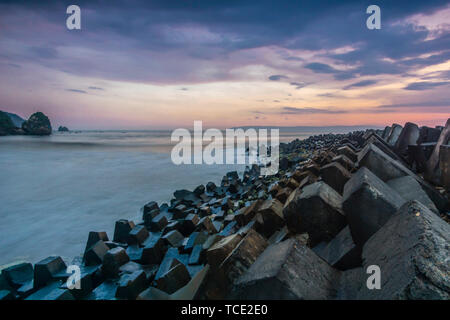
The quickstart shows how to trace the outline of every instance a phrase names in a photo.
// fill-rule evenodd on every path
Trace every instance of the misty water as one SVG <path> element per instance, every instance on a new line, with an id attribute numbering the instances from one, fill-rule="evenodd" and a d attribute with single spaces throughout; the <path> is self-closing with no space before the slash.
<path id="1" fill-rule="evenodd" d="M 106 231 L 112 239 L 115 220 L 124 218 L 140 222 L 141 216 L 139 210 L 146 202 L 153 200 L 161 203 L 170 201 L 176 189 L 193 189 L 197 186 L 212 181 L 219 184 L 223 175 L 228 171 L 236 170 L 242 175 L 245 165 L 173 165 L 170 155 L 171 149 L 170 132 L 158 131 L 133 132 L 129 131 L 88 131 L 90 132 L 56 133 L 48 137 L 16 136 L 0 137 L 0 266 L 17 261 L 28 261 L 34 263 L 50 255 L 60 255 L 67 261 L 83 252 L 89 231 Z M 280 141 L 289 141 L 295 138 L 305 138 L 311 134 L 305 132 L 281 133 Z"/>

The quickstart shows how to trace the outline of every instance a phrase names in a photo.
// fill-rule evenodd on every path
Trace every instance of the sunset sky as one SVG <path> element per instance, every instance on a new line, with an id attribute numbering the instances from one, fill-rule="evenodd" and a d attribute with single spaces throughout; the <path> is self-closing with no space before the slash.
<path id="1" fill-rule="evenodd" d="M 381 125 L 411 121 L 424 125 L 443 125 L 450 114 L 450 7 L 447 1 L 420 0 L 400 1 L 276 1 L 254 0 L 203 1 L 183 0 L 73 1 L 0 1 L 0 110 L 16 113 L 26 118 L 38 109 L 48 115 L 54 126 L 65 125 L 72 129 L 161 129 L 192 126 L 194 120 L 203 120 L 204 126 L 221 128 L 245 125 L 269 125 L 280 126 Z M 366 26 L 366 7 L 375 3 L 381 7 L 381 30 L 368 30 Z M 66 25 L 66 7 L 74 3 L 81 8 L 81 30 L 67 30 Z"/>

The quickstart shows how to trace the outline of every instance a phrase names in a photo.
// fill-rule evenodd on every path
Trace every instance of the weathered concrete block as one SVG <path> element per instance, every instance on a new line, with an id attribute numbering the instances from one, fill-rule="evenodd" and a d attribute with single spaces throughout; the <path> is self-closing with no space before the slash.
<path id="1" fill-rule="evenodd" d="M 17 295 L 22 299 L 24 299 L 34 292 L 36 291 L 34 287 L 33 280 L 32 280 L 19 287 L 16 291 Z"/>
<path id="2" fill-rule="evenodd" d="M 137 244 L 141 244 L 148 238 L 149 234 L 149 233 L 145 226 L 141 225 L 137 225 L 131 230 L 130 231 L 127 238 L 128 239 L 127 243 L 130 245 Z"/>
<path id="3" fill-rule="evenodd" d="M 126 253 L 131 261 L 139 262 L 139 264 L 142 260 L 143 248 L 136 244 L 134 245 L 130 245 L 125 249 L 126 251 Z"/>
<path id="4" fill-rule="evenodd" d="M 247 224 L 253 219 L 256 214 L 257 211 L 262 202 L 263 201 L 257 200 L 255 201 L 254 201 L 248 206 L 242 208 L 236 213 L 236 217 L 235 218 L 239 225 L 243 226 Z"/>
<path id="5" fill-rule="evenodd" d="M 344 155 L 340 155 L 335 157 L 330 161 L 335 162 L 337 162 L 338 163 L 350 172 L 351 171 L 355 168 L 355 163 L 349 159 L 349 158 Z"/>
<path id="6" fill-rule="evenodd" d="M 152 220 L 160 214 L 160 210 L 158 209 L 157 209 L 144 213 L 143 214 L 143 221 L 145 226 L 149 229 L 151 228 Z"/>
<path id="7" fill-rule="evenodd" d="M 123 219 L 116 221 L 115 226 L 113 241 L 115 242 L 126 243 L 128 239 L 128 235 L 129 233 L 135 226 L 134 222 Z"/>
<path id="8" fill-rule="evenodd" d="M 373 144 L 391 158 L 399 162 L 404 165 L 406 164 L 405 159 L 401 156 L 394 152 L 393 148 L 382 139 L 376 134 L 371 134 L 369 138 L 364 142 L 363 148 L 370 144 Z M 360 156 L 361 150 L 358 154 L 358 159 L 360 159 Z"/>
<path id="9" fill-rule="evenodd" d="M 286 185 L 289 188 L 293 190 L 294 189 L 298 188 L 299 186 L 299 182 L 297 182 L 292 176 L 288 181 Z"/>
<path id="10" fill-rule="evenodd" d="M 305 187 L 302 192 L 296 191 L 295 195 L 288 199 L 283 209 L 283 213 L 289 230 L 294 233 L 301 233 L 308 232 L 312 246 L 322 241 L 329 241 L 345 227 L 346 223 L 346 219 L 342 207 L 342 197 L 333 189 L 324 182 L 317 182 Z"/>
<path id="11" fill-rule="evenodd" d="M 155 280 L 156 282 L 156 288 L 157 288 L 169 294 L 173 293 L 187 284 L 191 279 L 191 277 L 185 265 L 181 263 L 178 263 L 167 271 L 164 275 Z"/>
<path id="12" fill-rule="evenodd" d="M 159 267 L 155 276 L 155 280 L 156 280 L 161 277 L 177 264 L 182 263 L 186 266 L 188 264 L 189 256 L 188 254 L 181 254 L 179 253 L 177 248 L 169 248 L 166 253 Z"/>
<path id="13" fill-rule="evenodd" d="M 314 176 L 318 176 L 319 174 L 320 167 L 316 164 L 314 163 L 308 164 L 310 165 L 305 166 L 304 170 L 310 174 L 312 174 Z M 343 148 L 345 148 L 344 146 Z"/>
<path id="14" fill-rule="evenodd" d="M 237 281 L 232 297 L 239 299 L 308 299 L 319 300 L 332 298 L 336 293 L 333 286 L 340 273 L 331 267 L 311 250 L 307 247 L 298 243 L 298 240 L 292 238 L 277 244 L 269 246 L 256 260 L 251 266 Z"/>
<path id="15" fill-rule="evenodd" d="M 172 220 L 174 221 L 170 221 L 164 229 L 163 228 L 162 235 L 164 235 L 170 232 L 170 231 L 177 230 L 179 231 L 181 228 L 181 221 L 179 220 Z"/>
<path id="16" fill-rule="evenodd" d="M 129 246 L 125 243 L 119 243 L 112 241 L 107 241 L 105 242 L 104 242 L 106 246 L 110 249 L 115 248 L 120 246 L 121 247 L 127 248 L 125 247 Z"/>
<path id="17" fill-rule="evenodd" d="M 150 201 L 150 202 L 144 205 L 142 209 L 143 215 L 143 221 L 145 218 L 145 214 L 146 214 L 153 211 L 158 211 L 160 210 L 158 204 L 154 201 Z"/>
<path id="18" fill-rule="evenodd" d="M 339 232 L 340 233 L 326 245 L 322 247 L 317 248 L 316 246 L 313 250 L 316 254 L 322 258 L 329 264 L 335 268 L 341 270 L 346 270 L 354 268 L 361 266 L 362 262 L 361 257 L 361 247 L 358 247 L 354 242 L 351 235 L 350 228 L 347 226 Z"/>
<path id="19" fill-rule="evenodd" d="M 66 289 L 61 289 L 60 286 L 61 285 L 60 281 L 56 281 L 40 289 L 29 296 L 24 300 L 74 300 L 74 298 L 72 294 Z"/>
<path id="20" fill-rule="evenodd" d="M 448 245 L 450 241 L 450 225 L 433 213 L 419 202 L 411 201 L 404 204 L 395 215 L 391 217 L 385 225 L 367 241 L 363 248 L 363 260 L 365 269 L 370 265 L 378 265 L 381 271 L 381 288 L 377 290 L 369 290 L 364 285 L 358 295 L 357 299 L 437 299 L 448 300 L 450 296 L 450 265 L 448 261 Z"/>
<path id="21" fill-rule="evenodd" d="M 173 214 L 172 218 L 175 219 L 184 219 L 187 215 L 187 206 L 183 204 L 179 204 L 172 208 L 170 208 L 170 210 Z"/>
<path id="22" fill-rule="evenodd" d="M 122 299 L 135 300 L 140 293 L 145 290 L 148 286 L 146 275 L 144 271 L 137 271 L 131 274 L 123 274 L 119 280 L 119 284 L 116 291 L 116 297 Z"/>
<path id="23" fill-rule="evenodd" d="M 250 230 L 248 234 L 243 238 L 221 264 L 219 268 L 220 268 L 227 278 L 229 286 L 233 284 L 237 278 L 241 276 L 254 262 L 261 253 L 265 250 L 268 245 L 266 239 L 254 230 Z"/>
<path id="24" fill-rule="evenodd" d="M 310 175 L 310 172 L 301 170 L 295 170 L 293 174 L 292 175 L 293 178 L 299 183 L 305 178 Z"/>
<path id="25" fill-rule="evenodd" d="M 14 290 L 8 282 L 4 274 L 2 273 L 0 273 L 0 290 L 14 291 L 12 290 Z"/>
<path id="26" fill-rule="evenodd" d="M 373 144 L 369 144 L 358 154 L 358 162 L 360 167 L 364 166 L 370 170 L 382 180 L 385 181 L 408 175 L 410 171 L 400 163 L 390 157 L 379 148 Z"/>
<path id="27" fill-rule="evenodd" d="M 218 235 L 220 234 L 211 234 L 203 244 L 203 248 L 206 250 L 213 246 L 213 245 L 225 237 Z"/>
<path id="28" fill-rule="evenodd" d="M 262 225 L 259 227 L 257 227 L 258 233 L 259 232 L 266 237 L 270 237 L 273 233 L 284 226 L 285 222 L 283 214 L 283 204 L 279 201 L 275 199 L 268 199 L 262 203 L 258 210 L 258 214 L 260 214 L 262 219 Z"/>
<path id="29" fill-rule="evenodd" d="M 242 239 L 241 235 L 235 234 L 222 239 L 213 245 L 208 249 L 206 254 L 207 256 L 207 260 L 211 267 L 215 267 L 219 266 L 222 262 L 232 251 Z"/>
<path id="30" fill-rule="evenodd" d="M 400 195 L 386 184 L 368 169 L 362 166 L 352 177 L 345 186 L 343 208 L 346 214 L 347 220 L 355 243 L 361 246 L 381 227 L 385 224 L 388 219 L 396 212 L 405 201 Z"/>
<path id="31" fill-rule="evenodd" d="M 287 199 L 292 192 L 294 190 L 289 187 L 285 187 L 280 190 L 279 191 L 275 196 L 275 198 L 283 204 Z M 297 182 L 297 186 L 299 185 Z"/>
<path id="32" fill-rule="evenodd" d="M 335 161 L 331 163 L 324 166 L 320 169 L 320 173 L 324 182 L 330 186 L 340 194 L 342 195 L 345 183 L 351 178 L 351 173 L 341 165 Z"/>
<path id="33" fill-rule="evenodd" d="M 399 137 L 402 130 L 403 129 L 401 125 L 397 124 L 393 124 L 392 127 L 390 134 L 387 140 L 387 143 L 392 146 L 396 146 L 395 145 Z"/>
<path id="34" fill-rule="evenodd" d="M 109 247 L 101 240 L 99 240 L 86 251 L 84 255 L 84 261 L 87 266 L 91 266 L 103 264 L 102 263 L 105 255 L 109 249 Z"/>
<path id="35" fill-rule="evenodd" d="M 235 233 L 235 232 L 237 228 L 237 223 L 235 220 L 227 225 L 223 229 L 219 234 L 224 237 L 231 235 L 231 234 Z"/>
<path id="36" fill-rule="evenodd" d="M 337 149 L 336 152 L 339 155 L 344 155 L 352 161 L 355 162 L 357 161 L 357 155 L 350 147 L 346 146 L 342 146 Z"/>
<path id="37" fill-rule="evenodd" d="M 437 143 L 422 143 L 424 144 L 409 145 L 407 151 L 407 159 L 409 164 L 413 167 L 415 172 L 420 173 L 424 172 L 427 164 L 427 162 L 431 155 Z"/>
<path id="38" fill-rule="evenodd" d="M 184 239 L 183 235 L 179 232 L 177 230 L 173 230 L 171 231 L 163 236 L 162 235 L 162 239 L 166 242 L 166 244 L 171 246 L 173 247 L 177 247 L 181 246 Z"/>
<path id="39" fill-rule="evenodd" d="M 206 232 L 202 231 L 203 232 L 194 232 L 190 235 L 186 244 L 184 247 L 184 251 L 189 252 L 193 249 L 195 245 L 203 245 L 204 242 L 208 239 L 208 235 Z"/>
<path id="40" fill-rule="evenodd" d="M 133 261 L 129 261 L 119 267 L 119 274 L 127 273 L 130 274 L 137 271 L 143 271 L 144 269 L 143 265 L 140 264 Z"/>
<path id="41" fill-rule="evenodd" d="M 216 233 L 221 231 L 223 227 L 223 221 L 219 220 L 214 220 L 213 219 L 212 224 L 214 227 L 214 229 Z"/>
<path id="42" fill-rule="evenodd" d="M 142 251 L 141 262 L 144 264 L 160 264 L 167 250 L 164 240 L 159 236 L 151 236 L 148 240 L 144 242 L 144 247 Z"/>
<path id="43" fill-rule="evenodd" d="M 366 282 L 369 275 L 367 274 L 363 268 L 356 268 L 343 271 L 339 280 L 336 285 L 337 291 L 336 300 L 357 300 L 357 295 L 361 288 L 366 286 Z"/>
<path id="44" fill-rule="evenodd" d="M 140 293 L 136 299 L 137 300 L 170 300 L 171 296 L 167 293 L 154 287 L 148 287 L 148 288 Z"/>
<path id="45" fill-rule="evenodd" d="M 439 158 L 440 149 L 441 145 L 445 145 L 449 144 L 450 136 L 450 117 L 446 123 L 445 127 L 442 131 L 437 142 L 435 147 L 430 157 L 427 162 L 426 167 L 425 174 L 424 176 L 427 180 L 436 184 L 441 184 L 441 178 L 439 165 L 439 161 L 440 157 Z"/>
<path id="46" fill-rule="evenodd" d="M 403 128 L 395 144 L 395 149 L 398 154 L 402 155 L 406 155 L 406 150 L 407 152 L 408 145 L 416 144 L 418 140 L 419 136 L 419 128 L 416 124 L 408 122 L 407 122 Z"/>
<path id="47" fill-rule="evenodd" d="M 226 227 L 229 223 L 236 222 L 237 224 L 237 221 L 235 221 L 235 217 L 236 217 L 234 213 L 229 213 L 231 214 L 227 214 L 224 218 L 224 224 Z"/>
<path id="48" fill-rule="evenodd" d="M 149 225 L 151 231 L 161 231 L 167 226 L 168 222 L 165 212 L 162 212 L 152 219 Z"/>
<path id="49" fill-rule="evenodd" d="M 298 189 L 302 189 L 306 186 L 314 183 L 317 182 L 318 178 L 317 177 L 312 175 L 308 175 L 300 182 L 299 187 Z M 291 194 L 292 196 L 292 193 Z"/>
<path id="50" fill-rule="evenodd" d="M 34 271 L 34 288 L 40 288 L 55 280 L 58 279 L 69 276 L 65 273 L 67 268 L 64 262 L 61 257 L 57 256 L 51 256 L 42 260 L 35 264 Z"/>
<path id="51" fill-rule="evenodd" d="M 2 270 L 1 273 L 5 279 L 12 288 L 17 289 L 33 280 L 34 273 L 32 263 L 19 263 L 9 267 Z"/>
<path id="52" fill-rule="evenodd" d="M 203 284 L 205 279 L 209 273 L 209 266 L 207 265 L 196 273 L 188 283 L 188 284 L 181 288 L 171 295 L 170 300 L 191 300 L 196 299 L 199 290 Z"/>
<path id="53" fill-rule="evenodd" d="M 390 126 L 386 126 L 385 129 L 384 129 L 381 137 L 384 139 L 388 139 L 387 138 L 391 130 L 391 127 Z"/>
<path id="54" fill-rule="evenodd" d="M 420 128 L 419 138 L 417 142 L 419 144 L 434 142 L 437 142 L 441 133 L 441 130 L 434 128 L 424 126 Z"/>
<path id="55" fill-rule="evenodd" d="M 11 291 L 7 290 L 0 290 L 0 301 L 13 300 L 15 299 L 14 295 Z"/>
<path id="56" fill-rule="evenodd" d="M 218 230 L 217 230 L 215 225 L 214 225 L 212 220 L 210 216 L 206 216 L 202 218 L 201 218 L 196 227 L 196 231 L 201 231 L 205 230 L 206 231 L 210 234 L 217 233 Z"/>
<path id="57" fill-rule="evenodd" d="M 102 271 L 105 276 L 113 278 L 118 276 L 120 266 L 121 266 L 131 260 L 129 258 L 124 248 L 118 247 L 117 248 L 111 249 L 106 253 L 103 260 Z"/>
<path id="58" fill-rule="evenodd" d="M 386 181 L 408 175 L 412 176 L 418 181 L 422 188 L 428 195 L 435 204 L 439 211 L 446 210 L 447 202 L 435 189 L 399 162 L 394 160 L 387 155 L 373 144 L 369 144 L 359 153 L 359 165 L 367 168 L 382 180 Z"/>
<path id="59" fill-rule="evenodd" d="M 85 299 L 88 300 L 116 300 L 116 299 L 115 295 L 117 290 L 118 284 L 116 280 L 112 280 L 108 279 L 103 282 L 90 293 Z"/>
<path id="60" fill-rule="evenodd" d="M 186 237 L 188 236 L 195 230 L 196 226 L 200 220 L 200 219 L 197 214 L 188 214 L 181 222 L 181 227 L 179 230 L 182 235 Z"/>
<path id="61" fill-rule="evenodd" d="M 109 240 L 109 239 L 106 232 L 96 232 L 91 231 L 89 234 L 85 249 L 83 258 L 84 260 L 87 251 L 95 244 L 100 240 L 101 240 L 104 242 L 110 241 Z"/>
<path id="62" fill-rule="evenodd" d="M 417 180 L 410 176 L 402 177 L 386 181 L 387 185 L 397 192 L 400 196 L 406 200 L 417 200 L 429 208 L 429 209 L 438 214 L 439 212 L 438 210 L 426 193 L 421 187 Z"/>
<path id="63" fill-rule="evenodd" d="M 191 265 L 197 265 L 203 263 L 204 258 L 205 254 L 205 249 L 204 249 L 202 244 L 198 244 L 193 247 L 192 252 L 189 258 L 188 264 Z"/>
<path id="64" fill-rule="evenodd" d="M 279 183 L 278 181 L 273 183 L 269 186 L 268 191 L 268 193 L 272 195 L 272 197 L 276 197 L 275 196 L 282 188 Z"/>
<path id="65" fill-rule="evenodd" d="M 206 299 L 225 299 L 229 294 L 236 279 L 245 272 L 256 259 L 264 250 L 267 246 L 267 242 L 264 237 L 254 230 L 250 230 L 247 235 L 243 238 L 223 261 L 219 266 L 214 266 L 209 276 L 205 281 L 205 285 L 202 287 L 201 294 L 201 298 Z"/>
<path id="66" fill-rule="evenodd" d="M 447 191 L 450 191 L 450 145 L 440 145 L 439 163 L 441 179 L 441 184 L 445 187 Z"/>
<path id="67" fill-rule="evenodd" d="M 286 239 L 289 233 L 287 226 L 284 226 L 284 227 L 276 232 L 267 240 L 268 244 L 275 244 L 280 242 Z"/>

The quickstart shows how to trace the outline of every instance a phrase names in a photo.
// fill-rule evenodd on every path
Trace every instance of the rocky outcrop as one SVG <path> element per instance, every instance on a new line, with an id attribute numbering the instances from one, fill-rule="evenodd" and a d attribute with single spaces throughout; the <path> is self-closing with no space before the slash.
<path id="1" fill-rule="evenodd" d="M 68 132 L 69 130 L 67 127 L 63 126 L 59 126 L 58 128 L 58 132 Z"/>
<path id="2" fill-rule="evenodd" d="M 15 127 L 20 128 L 21 128 L 22 124 L 25 120 L 18 115 L 13 113 L 5 112 L 10 118 L 12 121 Z"/>
<path id="3" fill-rule="evenodd" d="M 0 111 L 0 136 L 14 134 L 16 128 L 13 123 L 11 119 L 8 115 L 8 114 L 2 111 Z"/>
<path id="4" fill-rule="evenodd" d="M 52 133 L 52 129 L 50 121 L 48 117 L 41 112 L 37 112 L 33 114 L 32 114 L 28 120 L 22 123 L 22 128 L 26 135 L 49 135 Z"/>

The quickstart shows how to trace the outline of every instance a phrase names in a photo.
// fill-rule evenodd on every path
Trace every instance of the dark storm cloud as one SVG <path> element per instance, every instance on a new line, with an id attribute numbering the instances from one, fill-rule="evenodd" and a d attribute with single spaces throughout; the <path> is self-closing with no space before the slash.
<path id="1" fill-rule="evenodd" d="M 289 84 L 293 86 L 297 89 L 300 89 L 305 87 L 309 84 L 302 82 L 292 82 Z"/>
<path id="2" fill-rule="evenodd" d="M 289 77 L 282 75 L 272 75 L 268 77 L 269 80 L 274 81 L 278 81 L 283 79 L 287 79 Z"/>
<path id="3" fill-rule="evenodd" d="M 313 60 L 304 62 L 303 67 L 319 74 L 329 74 L 338 80 L 347 80 L 363 75 L 392 74 L 403 74 L 417 67 L 438 63 L 448 58 L 449 33 L 426 42 L 429 31 L 406 24 L 392 24 L 416 13 L 430 13 L 445 6 L 449 2 L 444 0 L 376 1 L 382 11 L 382 29 L 374 31 L 364 27 L 367 16 L 365 10 L 372 1 L 289 1 L 248 0 L 214 1 L 185 0 L 119 1 L 92 1 L 78 0 L 82 13 L 82 32 L 71 32 L 65 29 L 66 8 L 73 1 L 0 1 L 0 21 L 13 24 L 14 28 L 4 30 L 3 37 L 32 44 L 25 55 L 20 47 L 8 46 L 5 54 L 10 63 L 33 60 L 47 67 L 74 74 L 109 79 L 159 83 L 204 82 L 232 79 L 229 69 L 266 62 L 262 57 L 247 60 L 230 59 L 230 55 L 240 50 L 273 46 L 289 49 L 316 50 L 326 51 L 345 46 L 355 47 L 353 51 L 339 54 L 323 53 L 323 57 L 334 60 L 333 66 Z M 286 56 L 282 60 L 296 64 L 302 62 L 302 58 Z M 200 70 L 210 70 L 209 63 L 218 69 L 204 74 Z M 58 50 L 71 47 L 81 49 L 77 51 Z M 32 16 L 34 25 L 25 24 Z M 424 54 L 433 54 L 427 58 L 419 58 Z M 386 61 L 386 57 L 396 61 Z M 340 63 L 347 68 L 339 68 Z"/>
<path id="4" fill-rule="evenodd" d="M 328 65 L 327 64 L 314 62 L 315 63 L 310 63 L 305 65 L 304 67 L 311 70 L 316 73 L 327 73 L 330 74 L 337 73 L 341 72 Z"/>
<path id="5" fill-rule="evenodd" d="M 57 57 L 57 51 L 55 48 L 49 47 L 30 47 L 29 50 L 29 52 L 31 55 L 40 59 L 53 59 Z"/>
<path id="6" fill-rule="evenodd" d="M 83 90 L 75 89 L 66 89 L 66 91 L 78 93 L 87 94 L 87 92 Z"/>
<path id="7" fill-rule="evenodd" d="M 299 57 L 289 56 L 290 57 L 285 57 L 284 60 L 289 61 L 303 61 L 305 60 Z"/>
<path id="8" fill-rule="evenodd" d="M 331 98 L 340 97 L 340 95 L 335 93 L 327 92 L 329 93 L 317 94 L 318 97 L 324 97 Z"/>
<path id="9" fill-rule="evenodd" d="M 285 115 L 290 114 L 290 115 L 303 114 L 337 114 L 348 113 L 348 111 L 335 108 L 336 107 L 329 107 L 325 109 L 318 108 L 314 107 L 301 107 L 303 108 L 297 107 L 285 106 L 266 111 L 255 110 L 251 113 L 258 114 L 281 114 Z"/>
<path id="10" fill-rule="evenodd" d="M 375 80 L 365 80 L 361 81 L 348 85 L 343 88 L 344 90 L 348 90 L 353 88 L 364 87 L 372 85 L 377 83 L 377 81 Z"/>
<path id="11" fill-rule="evenodd" d="M 334 107 L 329 107 L 328 109 L 324 109 L 309 107 L 301 108 L 285 106 L 278 112 L 281 114 L 335 114 L 348 113 L 346 112 L 348 111 L 335 109 Z"/>
<path id="12" fill-rule="evenodd" d="M 450 84 L 450 81 L 445 81 L 447 82 L 416 82 L 408 84 L 404 89 L 407 90 L 412 90 L 419 91 L 433 89 L 433 88 L 441 86 Z"/>
<path id="13" fill-rule="evenodd" d="M 447 100 L 439 100 L 425 101 L 410 103 L 402 103 L 383 105 L 378 106 L 377 108 L 383 109 L 390 108 L 413 108 L 434 107 L 443 107 L 450 108 L 450 99 L 445 99 Z"/>

